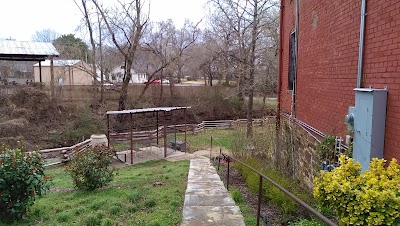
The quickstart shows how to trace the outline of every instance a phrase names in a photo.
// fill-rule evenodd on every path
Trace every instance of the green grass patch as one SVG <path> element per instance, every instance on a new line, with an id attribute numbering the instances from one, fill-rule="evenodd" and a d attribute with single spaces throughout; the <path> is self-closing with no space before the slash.
<path id="1" fill-rule="evenodd" d="M 234 129 L 208 129 L 194 135 L 191 131 L 187 133 L 187 139 L 188 147 L 189 151 L 206 150 L 210 148 L 211 136 L 213 137 L 213 148 L 218 146 L 222 147 L 226 149 L 230 149 L 232 141 L 236 138 L 236 134 Z M 180 132 L 177 136 L 177 140 L 184 141 L 184 134 Z M 173 134 L 168 136 L 168 141 L 174 141 L 175 138 Z"/>
<path id="2" fill-rule="evenodd" d="M 232 197 L 236 204 L 237 205 L 238 205 L 241 211 L 246 225 L 256 225 L 256 215 L 249 204 L 246 203 L 243 196 L 239 190 L 239 189 L 234 186 L 230 186 L 230 190 L 229 190 Z"/>
<path id="3" fill-rule="evenodd" d="M 91 192 L 75 190 L 66 192 L 55 192 L 47 194 L 37 199 L 28 214 L 27 220 L 23 220 L 15 222 L 11 225 L 125 225 L 180 225 L 187 177 L 189 166 L 189 161 L 172 162 L 162 161 L 151 161 L 146 163 L 119 169 L 117 174 L 108 187 Z M 53 189 L 73 187 L 72 179 L 64 171 L 64 167 L 51 167 L 46 170 L 47 174 L 53 177 Z"/>
<path id="4" fill-rule="evenodd" d="M 274 99 L 266 99 L 265 104 L 266 108 L 269 108 L 276 109 L 277 105 L 277 100 L 276 98 Z M 261 98 L 256 98 L 252 101 L 254 101 L 255 108 L 261 109 L 264 104 L 263 99 Z"/>

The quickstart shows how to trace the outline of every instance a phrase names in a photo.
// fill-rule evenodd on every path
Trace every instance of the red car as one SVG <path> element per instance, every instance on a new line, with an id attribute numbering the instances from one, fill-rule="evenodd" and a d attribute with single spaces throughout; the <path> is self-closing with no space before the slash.
<path id="1" fill-rule="evenodd" d="M 145 84 L 149 84 L 147 83 L 152 84 L 161 84 L 160 80 L 154 80 L 152 81 L 147 81 L 143 83 Z"/>

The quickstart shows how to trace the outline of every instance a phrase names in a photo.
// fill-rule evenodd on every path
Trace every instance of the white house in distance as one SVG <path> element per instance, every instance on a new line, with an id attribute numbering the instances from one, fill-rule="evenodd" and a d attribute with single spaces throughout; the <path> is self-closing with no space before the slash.
<path id="1" fill-rule="evenodd" d="M 80 60 L 53 60 L 54 78 L 55 85 L 92 85 L 93 79 L 91 73 L 91 67 L 86 63 Z M 50 69 L 50 60 L 45 60 L 47 61 L 41 62 L 42 70 L 42 82 L 46 85 L 50 85 L 51 78 Z M 34 69 L 34 82 L 40 82 L 39 62 L 38 64 L 33 65 Z"/>
<path id="2" fill-rule="evenodd" d="M 125 72 L 125 65 L 120 65 L 111 70 L 111 71 L 109 75 L 111 77 L 108 79 L 114 83 L 119 83 L 123 82 L 123 80 Z M 139 73 L 137 72 L 133 69 L 131 69 L 131 73 L 132 75 L 130 83 L 138 83 L 142 84 L 147 81 L 147 74 L 145 73 Z"/>

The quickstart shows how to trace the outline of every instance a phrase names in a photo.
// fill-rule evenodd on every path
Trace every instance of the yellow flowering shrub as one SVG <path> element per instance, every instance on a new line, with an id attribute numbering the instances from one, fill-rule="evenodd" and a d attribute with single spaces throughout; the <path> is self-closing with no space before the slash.
<path id="1" fill-rule="evenodd" d="M 340 221 L 340 225 L 400 225 L 400 167 L 395 158 L 385 167 L 386 160 L 373 158 L 371 162 L 368 170 L 361 174 L 361 165 L 355 162 L 350 158 L 346 158 L 344 155 L 339 158 L 341 165 L 330 172 L 324 172 L 314 180 L 314 196 L 321 208 L 322 207 L 329 208 L 333 210 Z"/>

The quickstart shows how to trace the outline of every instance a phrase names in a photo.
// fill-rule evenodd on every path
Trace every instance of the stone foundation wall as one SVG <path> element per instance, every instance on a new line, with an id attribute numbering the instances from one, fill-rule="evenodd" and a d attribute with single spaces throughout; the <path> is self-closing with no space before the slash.
<path id="1" fill-rule="evenodd" d="M 301 185 L 303 187 L 311 191 L 313 188 L 313 183 L 314 177 L 318 174 L 320 162 L 315 150 L 315 149 L 318 144 L 319 143 L 302 128 L 291 122 L 290 124 L 287 120 L 282 120 L 281 123 L 280 130 L 277 134 L 277 138 L 274 162 L 277 168 L 288 176 L 298 181 Z"/>

